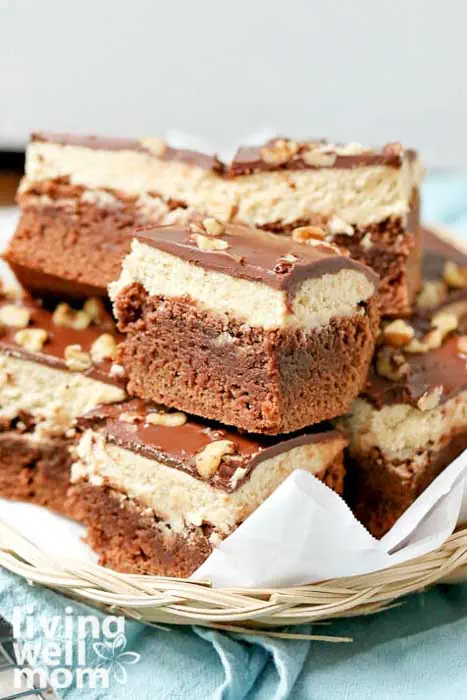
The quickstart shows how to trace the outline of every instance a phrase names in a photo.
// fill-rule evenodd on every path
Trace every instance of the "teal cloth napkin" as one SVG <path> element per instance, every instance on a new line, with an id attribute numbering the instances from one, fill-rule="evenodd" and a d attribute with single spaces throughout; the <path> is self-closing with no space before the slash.
<path id="1" fill-rule="evenodd" d="M 56 692 L 65 699 L 116 700 L 271 700 L 300 699 L 391 700 L 395 698 L 451 699 L 465 697 L 467 684 L 467 585 L 439 586 L 425 593 L 413 595 L 391 610 L 376 615 L 334 622 L 328 625 L 301 626 L 287 631 L 351 637 L 354 642 L 334 644 L 222 633 L 202 628 L 155 628 L 126 620 L 124 630 L 105 630 L 104 615 L 38 586 L 30 586 L 21 579 L 0 569 L 0 614 L 10 621 L 16 621 L 21 641 L 30 641 L 41 650 L 55 643 L 61 653 L 67 644 L 65 621 L 75 623 L 90 614 L 99 629 L 85 639 L 83 652 L 86 668 L 94 669 L 99 666 L 108 673 L 109 688 L 77 686 L 76 665 L 70 664 L 71 686 L 65 676 L 58 676 L 64 686 Z M 467 239 L 467 180 L 455 173 L 432 174 L 425 185 L 423 212 L 424 221 L 452 225 Z M 49 622 L 58 621 L 56 628 L 48 628 L 49 638 L 43 630 L 27 630 L 27 619 L 38 621 L 41 615 Z"/>

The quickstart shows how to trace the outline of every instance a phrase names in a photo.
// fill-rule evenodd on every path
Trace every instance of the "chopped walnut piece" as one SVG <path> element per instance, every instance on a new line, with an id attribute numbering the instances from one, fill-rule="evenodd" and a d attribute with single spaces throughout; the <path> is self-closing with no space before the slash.
<path id="1" fill-rule="evenodd" d="M 307 149 L 303 152 L 302 156 L 303 160 L 307 165 L 319 167 L 332 167 L 336 160 L 337 156 L 333 147 L 328 144 L 314 145 L 310 144 Z"/>
<path id="2" fill-rule="evenodd" d="M 457 348 L 460 353 L 463 354 L 467 355 L 467 336 L 464 335 L 459 337 L 457 343 Z"/>
<path id="3" fill-rule="evenodd" d="M 225 250 L 229 248 L 229 244 L 224 240 L 210 237 L 199 234 L 193 234 L 193 238 L 195 241 L 198 248 L 202 250 L 209 251 L 213 250 L 218 251 Z"/>
<path id="4" fill-rule="evenodd" d="M 383 148 L 383 154 L 388 157 L 398 156 L 399 157 L 403 155 L 404 149 L 401 143 L 397 142 L 393 142 L 386 144 Z"/>
<path id="5" fill-rule="evenodd" d="M 111 377 L 124 377 L 126 374 L 125 368 L 120 364 L 114 362 L 111 367 L 109 373 Z"/>
<path id="6" fill-rule="evenodd" d="M 226 440 L 219 440 L 210 443 L 195 456 L 195 466 L 200 476 L 207 479 L 214 475 L 219 467 L 223 457 L 234 453 L 235 449 L 235 445 L 232 441 Z"/>
<path id="7" fill-rule="evenodd" d="M 443 386 L 437 386 L 432 390 L 425 392 L 422 396 L 417 403 L 418 408 L 422 411 L 426 411 L 431 410 L 435 408 L 439 405 L 443 391 Z"/>
<path id="8" fill-rule="evenodd" d="M 405 321 L 401 319 L 398 319 L 391 322 L 382 329 L 381 336 L 384 343 L 396 348 L 404 346 L 411 341 L 415 333 L 414 329 Z"/>
<path id="9" fill-rule="evenodd" d="M 324 230 L 317 226 L 306 226 L 295 228 L 292 232 L 292 239 L 298 242 L 303 243 L 307 242 L 312 239 L 315 240 L 323 241 L 326 235 Z"/>
<path id="10" fill-rule="evenodd" d="M 298 145 L 295 141 L 291 140 L 277 139 L 277 140 L 261 149 L 260 154 L 263 161 L 268 164 L 275 165 L 280 165 L 284 164 L 294 157 L 298 150 Z"/>
<path id="11" fill-rule="evenodd" d="M 455 314 L 447 312 L 441 312 L 432 317 L 432 328 L 424 335 L 422 339 L 413 338 L 404 348 L 407 352 L 415 354 L 420 353 L 424 353 L 439 348 L 442 344 L 446 336 L 457 328 L 458 324 L 458 320 Z"/>
<path id="12" fill-rule="evenodd" d="M 335 150 L 336 154 L 343 156 L 358 155 L 369 152 L 369 149 L 361 144 L 356 142 L 349 142 L 348 144 L 338 145 L 335 146 Z"/>
<path id="13" fill-rule="evenodd" d="M 30 310 L 13 304 L 8 304 L 0 307 L 0 323 L 9 326 L 17 328 L 26 328 L 30 322 L 31 314 Z"/>
<path id="14" fill-rule="evenodd" d="M 378 351 L 376 358 L 376 371 L 379 376 L 396 381 L 401 379 L 406 376 L 409 370 L 409 366 L 405 358 L 402 353 L 395 351 L 388 347 L 383 347 Z"/>
<path id="15" fill-rule="evenodd" d="M 91 355 L 93 362 L 99 363 L 106 359 L 114 360 L 115 359 L 117 347 L 114 337 L 108 333 L 104 333 L 95 340 L 91 347 Z"/>
<path id="16" fill-rule="evenodd" d="M 427 309 L 435 307 L 441 304 L 446 300 L 448 292 L 446 284 L 441 280 L 432 280 L 424 282 L 424 283 L 421 291 L 417 298 L 417 307 L 421 309 Z"/>
<path id="17" fill-rule="evenodd" d="M 81 345 L 77 344 L 67 345 L 64 352 L 66 366 L 72 371 L 83 371 L 89 368 L 92 363 L 90 355 L 82 350 Z"/>
<path id="18" fill-rule="evenodd" d="M 148 414 L 145 419 L 146 423 L 154 425 L 159 425 L 167 427 L 179 427 L 185 424 L 187 420 L 187 418 L 185 414 L 181 412 L 154 412 Z"/>
<path id="19" fill-rule="evenodd" d="M 91 322 L 91 316 L 83 310 L 74 310 L 66 303 L 60 303 L 56 308 L 52 316 L 52 321 L 56 326 L 67 327 L 79 330 L 87 328 Z"/>
<path id="20" fill-rule="evenodd" d="M 89 297 L 85 302 L 83 307 L 83 311 L 90 317 L 91 321 L 97 325 L 100 325 L 109 315 L 102 300 L 95 297 Z"/>
<path id="21" fill-rule="evenodd" d="M 448 285 L 450 287 L 462 289 L 467 287 L 467 267 L 462 267 L 451 261 L 446 262 L 444 267 L 443 276 L 445 281 Z"/>
<path id="22" fill-rule="evenodd" d="M 29 352 L 40 352 L 42 349 L 48 337 L 48 333 L 43 329 L 22 329 L 24 330 L 17 331 L 15 335 L 15 341 Z"/>
<path id="23" fill-rule="evenodd" d="M 118 416 L 118 420 L 122 422 L 130 423 L 132 424 L 136 422 L 141 421 L 143 417 L 140 413 L 134 412 L 123 412 Z"/>
<path id="24" fill-rule="evenodd" d="M 223 235 L 225 229 L 224 225 L 216 219 L 212 217 L 208 217 L 202 220 L 203 225 L 206 232 L 213 236 Z"/>
<path id="25" fill-rule="evenodd" d="M 157 137 L 147 137 L 140 140 L 141 145 L 154 155 L 159 156 L 163 155 L 166 151 L 168 147 L 166 143 L 161 139 Z"/>

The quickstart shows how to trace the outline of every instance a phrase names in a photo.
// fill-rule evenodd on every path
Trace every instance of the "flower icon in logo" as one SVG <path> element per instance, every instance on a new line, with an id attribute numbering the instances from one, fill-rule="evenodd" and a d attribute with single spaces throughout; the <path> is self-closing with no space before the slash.
<path id="1" fill-rule="evenodd" d="M 127 641 L 124 634 L 118 634 L 113 641 L 98 642 L 94 642 L 93 646 L 94 652 L 104 661 L 99 663 L 97 668 L 106 668 L 113 673 L 117 681 L 122 685 L 127 682 L 127 671 L 124 665 L 129 665 L 136 664 L 140 659 L 140 654 L 129 651 L 125 651 Z"/>

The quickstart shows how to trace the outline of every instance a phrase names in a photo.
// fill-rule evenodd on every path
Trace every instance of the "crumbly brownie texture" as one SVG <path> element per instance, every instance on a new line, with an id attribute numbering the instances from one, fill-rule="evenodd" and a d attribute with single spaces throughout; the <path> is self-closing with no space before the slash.
<path id="1" fill-rule="evenodd" d="M 17 231 L 4 256 L 30 288 L 44 292 L 52 285 L 58 286 L 60 292 L 77 296 L 90 293 L 104 295 L 108 283 L 115 279 L 122 257 L 129 250 L 125 233 L 138 224 L 184 222 L 199 213 L 228 221 L 238 221 L 280 233 L 303 235 L 301 228 L 311 226 L 359 260 L 374 266 L 381 278 L 381 303 L 385 313 L 407 313 L 419 282 L 419 250 L 418 189 L 421 178 L 421 166 L 413 151 L 404 150 L 399 144 L 390 144 L 379 151 L 352 144 L 344 146 L 314 141 L 300 143 L 282 139 L 266 144 L 252 155 L 252 149 L 242 149 L 229 168 L 212 156 L 172 149 L 157 139 L 113 140 L 45 134 L 35 134 L 28 148 L 26 174 L 18 194 L 22 215 Z"/>
<path id="2" fill-rule="evenodd" d="M 383 324 L 378 348 L 365 391 L 354 403 L 349 414 L 337 422 L 346 430 L 350 440 L 349 453 L 352 459 L 356 515 L 376 537 L 381 537 L 426 487 L 467 445 L 467 338 L 465 334 L 467 314 L 467 257 L 458 250 L 446 248 L 446 244 L 438 245 L 427 236 L 430 247 L 425 253 L 425 281 L 417 303 L 417 311 L 408 319 Z"/>
<path id="3" fill-rule="evenodd" d="M 74 515 L 67 498 L 72 460 L 69 449 L 72 440 L 63 439 L 45 440 L 40 441 L 33 439 L 28 435 L 14 429 L 6 432 L 0 432 L 0 497 L 28 502 L 49 508 L 57 512 L 71 517 Z"/>
<path id="4" fill-rule="evenodd" d="M 115 314 L 126 337 L 119 349 L 118 361 L 125 367 L 129 378 L 128 393 L 254 432 L 272 433 L 290 432 L 338 415 L 347 409 L 364 384 L 374 345 L 378 317 L 374 273 L 320 243 L 315 247 L 294 243 L 289 247 L 283 237 L 230 225 L 217 236 L 195 233 L 188 229 L 157 229 L 141 232 L 124 264 L 121 278 L 111 288 Z M 211 243 L 226 248 L 210 250 Z"/>
<path id="5" fill-rule="evenodd" d="M 89 526 L 88 542 L 101 554 L 101 562 L 123 571 L 187 576 L 201 564 L 215 546 L 242 522 L 296 469 L 303 469 L 316 476 L 337 492 L 342 494 L 344 477 L 343 452 L 346 441 L 341 433 L 324 426 L 286 439 L 241 434 L 213 423 L 196 421 L 179 412 L 170 412 L 155 405 L 133 400 L 123 404 L 96 409 L 80 420 L 80 428 L 85 431 L 76 449 L 77 460 L 72 468 L 71 506 L 79 519 Z"/>

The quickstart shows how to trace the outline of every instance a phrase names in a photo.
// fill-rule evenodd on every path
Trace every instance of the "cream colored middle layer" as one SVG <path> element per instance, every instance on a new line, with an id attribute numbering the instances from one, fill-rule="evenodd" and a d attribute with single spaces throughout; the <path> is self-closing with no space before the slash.
<path id="1" fill-rule="evenodd" d="M 305 280 L 296 291 L 292 303 L 292 309 L 288 308 L 286 292 L 262 283 L 233 277 L 219 272 L 207 270 L 133 239 L 131 252 L 124 260 L 120 279 L 109 286 L 109 294 L 114 303 L 121 290 L 133 283 L 140 283 L 150 296 L 162 296 L 172 298 L 189 297 L 203 308 L 219 316 L 223 315 L 252 326 L 268 329 L 294 327 L 314 328 L 327 325 L 333 317 L 347 317 L 356 313 L 358 304 L 374 294 L 374 287 L 365 274 L 346 268 L 332 275 L 328 273 L 322 277 Z"/>
<path id="2" fill-rule="evenodd" d="M 369 454 L 373 447 L 377 447 L 388 460 L 400 460 L 413 459 L 415 451 L 430 448 L 437 450 L 442 446 L 443 437 L 449 436 L 451 432 L 461 429 L 467 429 L 467 391 L 464 391 L 438 407 L 427 411 L 422 411 L 407 404 L 397 404 L 385 406 L 379 411 L 367 401 L 360 398 L 353 403 L 349 414 L 337 421 L 344 428 L 350 439 L 349 451 L 356 456 Z"/>
<path id="3" fill-rule="evenodd" d="M 15 419 L 22 411 L 33 416 L 38 421 L 33 435 L 39 439 L 61 435 L 71 426 L 73 419 L 102 404 L 107 404 L 122 401 L 126 396 L 124 390 L 115 386 L 84 376 L 80 373 L 57 369 L 35 362 L 5 355 L 0 355 L 0 418 Z"/>
<path id="4" fill-rule="evenodd" d="M 199 210 L 225 220 L 237 219 L 255 225 L 278 223 L 285 225 L 310 218 L 314 215 L 336 216 L 346 224 L 354 226 L 364 226 L 384 220 L 390 216 L 405 219 L 408 212 L 413 188 L 419 186 L 422 178 L 422 167 L 418 160 L 412 162 L 406 157 L 399 169 L 386 166 L 366 166 L 347 169 L 329 168 L 310 170 L 263 172 L 227 179 L 211 171 L 176 161 L 165 161 L 146 153 L 129 150 L 107 151 L 53 143 L 31 142 L 27 148 L 26 175 L 20 190 L 25 191 L 36 182 L 63 177 L 69 178 L 71 184 L 93 189 L 110 189 L 134 196 L 154 191 L 166 199 L 178 199 Z"/>
<path id="5" fill-rule="evenodd" d="M 344 449 L 345 441 L 340 435 L 333 440 L 293 448 L 259 464 L 245 483 L 232 493 L 226 493 L 177 469 L 169 467 L 156 460 L 149 459 L 107 442 L 102 435 L 88 429 L 77 446 L 79 460 L 73 465 L 71 481 L 75 483 L 82 479 L 86 479 L 95 486 L 107 484 L 150 509 L 169 523 L 173 531 L 181 532 L 188 526 L 199 526 L 204 522 L 212 524 L 220 533 L 227 534 L 254 511 L 294 469 L 303 469 L 312 474 L 321 473 Z"/>

